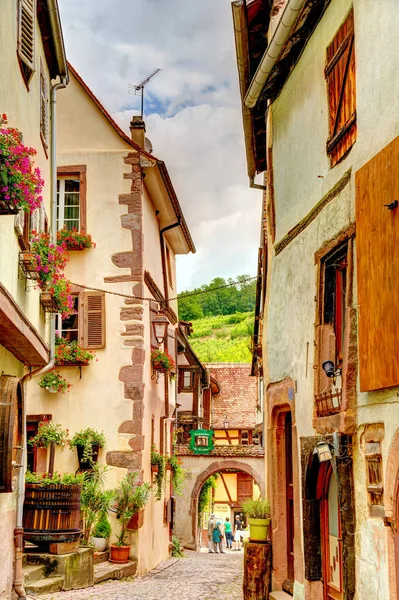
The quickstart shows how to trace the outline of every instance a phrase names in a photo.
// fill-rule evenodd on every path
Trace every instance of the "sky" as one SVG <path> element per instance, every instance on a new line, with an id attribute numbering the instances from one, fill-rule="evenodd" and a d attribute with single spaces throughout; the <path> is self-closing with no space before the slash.
<path id="1" fill-rule="evenodd" d="M 177 275 L 179 291 L 207 283 L 216 277 L 234 278 L 240 274 L 256 274 L 260 227 L 261 193 L 248 187 L 230 0 L 58 0 L 68 59 L 120 126 L 129 134 L 128 124 L 133 114 L 139 114 L 140 98 L 128 92 L 128 84 L 137 84 L 156 68 L 163 69 L 146 87 L 144 111 L 147 135 L 152 142 L 154 154 L 166 163 L 196 247 L 197 253 L 177 257 Z"/>

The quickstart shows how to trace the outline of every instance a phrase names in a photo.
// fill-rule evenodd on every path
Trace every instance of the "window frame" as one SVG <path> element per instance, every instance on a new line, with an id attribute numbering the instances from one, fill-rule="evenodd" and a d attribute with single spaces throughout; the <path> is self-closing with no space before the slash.
<path id="1" fill-rule="evenodd" d="M 179 367 L 179 392 L 185 393 L 186 392 L 193 392 L 195 389 L 195 371 L 192 369 L 183 367 Z M 189 387 L 185 387 L 184 384 L 184 377 L 185 373 L 190 373 L 191 382 Z"/>
<path id="2" fill-rule="evenodd" d="M 106 296 L 104 292 L 85 291 L 73 285 L 72 291 L 72 295 L 78 297 L 78 330 L 77 343 L 84 348 L 88 350 L 97 350 L 106 348 L 106 303 L 105 298 Z M 102 340 L 101 344 L 87 344 L 88 334 L 88 297 L 90 296 L 101 296 L 102 300 L 101 312 L 102 318 Z M 62 327 L 58 327 L 60 322 L 62 325 L 62 317 L 57 314 L 56 329 L 62 333 Z"/>
<path id="3" fill-rule="evenodd" d="M 70 177 L 74 179 L 79 179 L 80 183 L 80 200 L 79 204 L 80 212 L 80 222 L 79 233 L 87 233 L 87 180 L 86 175 L 87 169 L 86 165 L 73 165 L 71 166 L 61 166 L 57 167 L 57 181 L 60 179 L 66 179 Z"/>

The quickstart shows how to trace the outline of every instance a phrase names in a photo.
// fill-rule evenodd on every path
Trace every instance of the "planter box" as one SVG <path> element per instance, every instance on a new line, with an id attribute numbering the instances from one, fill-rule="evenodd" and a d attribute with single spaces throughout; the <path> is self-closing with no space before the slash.
<path id="1" fill-rule="evenodd" d="M 130 530 L 137 530 L 141 528 L 143 526 L 144 522 L 144 510 L 141 510 L 132 517 L 128 524 L 127 529 Z"/>
<path id="2" fill-rule="evenodd" d="M 18 214 L 19 210 L 15 205 L 13 201 L 11 200 L 5 200 L 4 195 L 0 194 L 0 215 L 14 215 Z"/>
<path id="3" fill-rule="evenodd" d="M 24 539 L 40 544 L 48 542 L 72 542 L 80 539 L 82 532 L 81 526 L 80 507 L 81 486 L 76 484 L 71 485 L 53 484 L 45 486 L 35 483 L 26 483 L 23 516 Z"/>
<path id="4" fill-rule="evenodd" d="M 79 466 L 79 471 L 90 471 L 93 469 L 93 465 L 89 461 L 85 461 L 83 458 L 84 447 L 77 445 L 76 447 L 78 456 Z M 98 459 L 99 449 L 100 448 L 99 444 L 92 444 L 92 459 L 93 463 L 97 463 Z"/>
<path id="5" fill-rule="evenodd" d="M 77 362 L 57 361 L 56 359 L 55 365 L 61 367 L 65 367 L 74 366 L 76 367 L 89 366 L 89 362 L 87 361 L 75 361 Z"/>
<path id="6" fill-rule="evenodd" d="M 157 474 L 159 470 L 159 469 L 158 465 L 151 465 L 151 473 L 153 474 Z"/>
<path id="7" fill-rule="evenodd" d="M 36 269 L 37 269 L 36 254 L 33 252 L 28 251 L 24 251 L 19 253 L 19 259 L 20 265 L 24 273 L 29 279 L 38 280 L 39 278 L 39 274 Z"/>
<path id="8" fill-rule="evenodd" d="M 54 300 L 53 296 L 48 292 L 42 292 L 40 296 L 40 301 L 45 312 L 55 314 L 53 313 L 58 313 L 59 311 L 58 303 Z"/>

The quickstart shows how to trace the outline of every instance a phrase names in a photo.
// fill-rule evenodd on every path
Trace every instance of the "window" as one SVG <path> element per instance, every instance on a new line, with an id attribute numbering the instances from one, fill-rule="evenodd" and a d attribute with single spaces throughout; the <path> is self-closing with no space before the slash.
<path id="1" fill-rule="evenodd" d="M 356 140 L 356 99 L 355 76 L 355 58 L 353 10 L 352 10 L 338 31 L 335 37 L 327 49 L 327 63 L 325 69 L 325 74 L 327 81 L 329 109 L 329 138 L 327 142 L 327 153 L 330 157 L 332 167 L 344 158 L 350 150 Z"/>
<path id="2" fill-rule="evenodd" d="M 240 435 L 240 444 L 243 445 L 249 445 L 250 443 L 250 432 L 247 430 L 241 430 Z"/>
<path id="3" fill-rule="evenodd" d="M 179 369 L 179 392 L 186 392 L 194 390 L 194 383 L 195 373 L 193 370 L 185 369 Z"/>
<path id="4" fill-rule="evenodd" d="M 335 362 L 336 366 L 341 366 L 343 361 L 343 345 L 345 329 L 346 297 L 347 275 L 347 243 L 337 249 L 325 259 L 323 266 L 323 284 L 324 292 L 322 321 L 324 325 L 332 325 L 335 336 Z"/>
<path id="5" fill-rule="evenodd" d="M 208 437 L 206 436 L 197 436 L 195 439 L 196 446 L 208 446 Z"/>
<path id="6" fill-rule="evenodd" d="M 22 73 L 27 85 L 30 81 L 35 69 L 35 0 L 19 0 L 18 7 L 18 55 Z"/>
<path id="7" fill-rule="evenodd" d="M 49 147 L 48 146 L 48 91 L 46 75 L 41 60 L 40 63 L 40 126 L 40 132 L 41 138 L 45 148 Z"/>
<path id="8" fill-rule="evenodd" d="M 70 230 L 74 229 L 84 233 L 86 232 L 86 166 L 58 167 L 57 192 L 57 229 L 59 230 L 64 228 Z"/>
<path id="9" fill-rule="evenodd" d="M 90 349 L 99 349 L 105 347 L 105 294 L 101 292 L 83 292 L 74 294 L 74 302 L 75 314 L 63 319 L 58 314 L 57 319 L 57 330 L 60 336 L 69 341 L 76 341 L 85 348 Z"/>

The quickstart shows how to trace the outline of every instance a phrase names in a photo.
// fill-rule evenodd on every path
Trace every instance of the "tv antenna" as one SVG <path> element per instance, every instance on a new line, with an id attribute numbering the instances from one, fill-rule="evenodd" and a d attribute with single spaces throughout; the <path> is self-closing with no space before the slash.
<path id="1" fill-rule="evenodd" d="M 154 76 L 161 72 L 161 68 L 157 68 L 152 72 L 142 81 L 136 85 L 129 84 L 128 89 L 129 93 L 137 95 L 141 93 L 141 118 L 143 117 L 144 99 L 144 88 Z"/>

